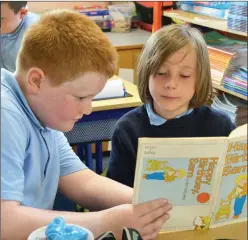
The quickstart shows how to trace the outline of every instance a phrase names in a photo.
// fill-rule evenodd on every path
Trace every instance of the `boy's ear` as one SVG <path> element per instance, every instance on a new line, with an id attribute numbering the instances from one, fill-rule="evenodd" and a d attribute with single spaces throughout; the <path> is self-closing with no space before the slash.
<path id="1" fill-rule="evenodd" d="M 27 76 L 27 88 L 29 93 L 31 94 L 35 94 L 39 93 L 39 92 L 41 88 L 42 81 L 44 81 L 45 77 L 45 75 L 43 71 L 41 69 L 37 68 L 32 68 L 28 71 Z"/>
<path id="2" fill-rule="evenodd" d="M 26 8 L 22 8 L 20 11 L 20 18 L 22 19 L 27 15 L 28 9 Z"/>

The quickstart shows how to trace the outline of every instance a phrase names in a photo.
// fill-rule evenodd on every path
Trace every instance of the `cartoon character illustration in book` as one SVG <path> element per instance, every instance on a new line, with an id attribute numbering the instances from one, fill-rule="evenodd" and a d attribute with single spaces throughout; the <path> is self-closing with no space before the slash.
<path id="1" fill-rule="evenodd" d="M 201 230 L 208 229 L 209 227 L 211 218 L 209 217 L 199 216 L 195 218 L 194 221 L 194 226 L 195 226 L 194 230 Z"/>
<path id="2" fill-rule="evenodd" d="M 220 206 L 216 214 L 215 218 L 217 221 L 220 220 L 224 220 L 228 219 L 231 213 L 231 201 L 227 200 L 225 200 L 221 199 L 220 204 Z"/>
<path id="3" fill-rule="evenodd" d="M 247 198 L 247 174 L 244 174 L 237 177 L 235 182 L 236 184 L 236 186 L 228 196 L 228 200 L 231 201 L 234 199 L 235 199 L 234 206 L 234 214 L 233 218 L 237 220 L 242 212 L 245 202 Z"/>
<path id="4" fill-rule="evenodd" d="M 184 169 L 179 169 L 175 170 L 174 168 L 167 166 L 166 166 L 163 171 L 156 172 L 144 174 L 143 177 L 144 179 L 151 180 L 164 180 L 166 182 L 171 182 L 177 179 L 184 178 L 184 177 L 186 174 Z"/>

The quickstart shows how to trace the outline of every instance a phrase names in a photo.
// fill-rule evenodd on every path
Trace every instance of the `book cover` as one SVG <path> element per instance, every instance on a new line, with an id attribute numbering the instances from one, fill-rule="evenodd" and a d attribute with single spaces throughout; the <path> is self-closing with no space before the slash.
<path id="1" fill-rule="evenodd" d="M 238 128 L 228 137 L 200 138 L 140 138 L 139 141 L 135 178 L 133 203 L 136 204 L 160 198 L 166 198 L 173 206 L 170 219 L 165 223 L 162 229 L 164 231 L 176 231 L 204 229 L 238 221 L 242 221 L 247 219 L 247 210 L 245 205 L 247 194 L 247 124 Z"/>

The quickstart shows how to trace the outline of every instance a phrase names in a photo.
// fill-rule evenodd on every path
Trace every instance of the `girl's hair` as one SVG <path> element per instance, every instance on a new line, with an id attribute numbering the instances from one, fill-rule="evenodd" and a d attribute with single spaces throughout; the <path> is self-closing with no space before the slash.
<path id="1" fill-rule="evenodd" d="M 197 78 L 194 97 L 191 99 L 190 107 L 199 107 L 207 102 L 212 96 L 212 84 L 210 68 L 210 64 L 207 46 L 203 38 L 201 33 L 196 29 L 186 25 L 172 24 L 161 29 L 154 33 L 148 40 L 144 48 L 139 61 L 138 68 L 138 87 L 139 93 L 141 100 L 145 103 L 152 99 L 149 89 L 149 79 L 151 75 L 155 75 L 164 61 L 165 61 L 173 54 L 183 47 L 188 46 L 194 49 L 196 53 L 197 57 Z"/>

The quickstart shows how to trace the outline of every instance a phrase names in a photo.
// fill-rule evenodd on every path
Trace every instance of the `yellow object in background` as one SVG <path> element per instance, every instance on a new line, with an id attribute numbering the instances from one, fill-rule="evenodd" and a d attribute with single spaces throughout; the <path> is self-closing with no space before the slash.
<path id="1" fill-rule="evenodd" d="M 175 22 L 177 24 L 185 24 L 186 22 L 178 19 L 176 18 L 171 18 L 173 22 Z"/>

